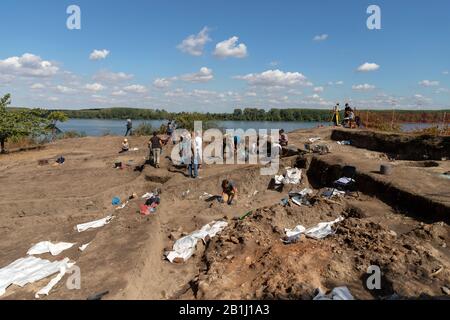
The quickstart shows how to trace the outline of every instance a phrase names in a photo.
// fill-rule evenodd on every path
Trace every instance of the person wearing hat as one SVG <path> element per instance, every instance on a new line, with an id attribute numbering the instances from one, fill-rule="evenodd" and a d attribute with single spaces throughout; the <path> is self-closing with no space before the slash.
<path id="1" fill-rule="evenodd" d="M 130 148 L 129 146 L 128 139 L 124 139 L 122 143 L 122 150 L 118 153 L 123 153 L 128 152 Z"/>
<path id="2" fill-rule="evenodd" d="M 127 130 L 125 136 L 125 138 L 128 134 L 131 135 L 132 135 L 132 120 L 130 119 L 127 120 L 127 124 L 126 126 Z"/>

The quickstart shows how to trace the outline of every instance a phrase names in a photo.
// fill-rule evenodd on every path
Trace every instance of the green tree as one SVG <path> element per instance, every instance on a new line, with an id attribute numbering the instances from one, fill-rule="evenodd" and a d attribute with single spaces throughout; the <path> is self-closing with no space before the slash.
<path id="1" fill-rule="evenodd" d="M 48 124 L 48 129 L 51 130 L 52 134 L 52 139 L 55 139 L 57 133 L 63 132 L 57 127 L 57 122 L 65 122 L 69 120 L 68 116 L 63 112 L 59 111 L 53 111 L 48 115 L 48 119 L 50 122 L 49 126 Z"/>
<path id="2" fill-rule="evenodd" d="M 46 133 L 45 129 L 48 124 L 48 120 L 43 116 L 43 112 L 37 109 L 31 110 L 26 109 L 13 111 L 8 110 L 7 107 L 11 102 L 11 98 L 10 94 L 7 94 L 0 99 L 0 141 L 1 153 L 6 153 L 5 144 L 8 139 L 12 137 L 34 136 Z"/>

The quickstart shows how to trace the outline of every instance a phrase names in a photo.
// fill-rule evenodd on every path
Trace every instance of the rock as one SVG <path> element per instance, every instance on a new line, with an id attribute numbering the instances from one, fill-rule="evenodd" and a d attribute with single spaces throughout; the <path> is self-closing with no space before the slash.
<path id="1" fill-rule="evenodd" d="M 277 226 L 273 226 L 272 231 L 274 232 L 272 233 L 282 234 L 282 232 L 281 228 L 280 228 Z"/>
<path id="2" fill-rule="evenodd" d="M 204 282 L 203 280 L 198 282 L 198 292 L 199 296 L 203 298 L 209 291 L 209 285 L 205 280 Z"/>
<path id="3" fill-rule="evenodd" d="M 397 237 L 397 233 L 395 231 L 391 230 L 387 232 L 389 233 L 388 234 L 395 238 Z"/>
<path id="4" fill-rule="evenodd" d="M 227 256 L 226 257 L 227 260 L 231 260 L 235 257 L 233 255 L 229 255 Z"/>
<path id="5" fill-rule="evenodd" d="M 169 236 L 169 239 L 173 240 L 174 241 L 175 241 L 181 238 L 181 234 L 178 232 L 171 232 Z"/>
<path id="6" fill-rule="evenodd" d="M 442 287 L 441 288 L 442 292 L 447 295 L 450 295 L 450 289 L 448 287 L 444 286 Z"/>
<path id="7" fill-rule="evenodd" d="M 233 236 L 231 236 L 230 239 L 231 242 L 237 244 L 239 244 L 239 239 Z"/>

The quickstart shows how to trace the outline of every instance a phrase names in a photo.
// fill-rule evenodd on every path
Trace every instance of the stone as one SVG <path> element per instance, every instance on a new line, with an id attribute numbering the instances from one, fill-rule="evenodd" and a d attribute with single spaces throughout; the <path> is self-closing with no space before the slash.
<path id="1" fill-rule="evenodd" d="M 181 234 L 178 232 L 171 232 L 169 236 L 169 239 L 175 241 L 181 238 Z"/>
<path id="2" fill-rule="evenodd" d="M 237 244 L 239 244 L 239 239 L 233 236 L 231 236 L 230 239 L 231 242 Z"/>

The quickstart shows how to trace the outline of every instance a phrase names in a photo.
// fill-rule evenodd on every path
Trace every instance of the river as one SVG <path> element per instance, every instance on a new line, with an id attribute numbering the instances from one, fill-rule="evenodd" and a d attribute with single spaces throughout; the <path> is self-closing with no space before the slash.
<path id="1" fill-rule="evenodd" d="M 119 135 L 123 135 L 126 130 L 126 121 L 120 120 L 88 119 L 70 119 L 70 120 L 58 126 L 64 131 L 75 131 L 86 134 L 88 136 L 101 136 L 106 134 Z M 230 129 L 241 129 L 246 130 L 251 128 L 256 129 L 283 129 L 287 132 L 290 132 L 299 129 L 315 128 L 321 125 L 325 126 L 329 126 L 330 122 L 293 122 L 245 121 L 215 121 L 215 122 L 219 128 Z M 133 128 L 136 128 L 142 123 L 149 123 L 154 129 L 159 129 L 162 124 L 167 122 L 162 120 L 137 120 L 133 121 Z M 403 131 L 411 131 L 420 128 L 424 128 L 432 126 L 434 124 L 416 123 L 406 123 L 402 125 Z"/>

